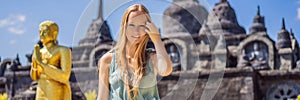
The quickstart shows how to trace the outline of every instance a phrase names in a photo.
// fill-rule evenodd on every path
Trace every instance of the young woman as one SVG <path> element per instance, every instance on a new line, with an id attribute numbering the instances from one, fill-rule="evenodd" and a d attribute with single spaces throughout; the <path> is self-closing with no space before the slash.
<path id="1" fill-rule="evenodd" d="M 158 100 L 159 98 L 157 86 L 156 75 L 167 76 L 172 72 L 172 64 L 170 59 L 166 51 L 158 30 L 155 25 L 151 21 L 150 16 L 148 11 L 143 5 L 139 4 L 135 4 L 127 8 L 122 18 L 121 29 L 118 41 L 115 48 L 110 51 L 102 56 L 98 62 L 99 74 L 99 84 L 98 99 L 105 100 L 151 100 L 155 99 Z M 151 39 L 155 46 L 155 50 L 150 51 L 145 49 L 149 38 Z"/>

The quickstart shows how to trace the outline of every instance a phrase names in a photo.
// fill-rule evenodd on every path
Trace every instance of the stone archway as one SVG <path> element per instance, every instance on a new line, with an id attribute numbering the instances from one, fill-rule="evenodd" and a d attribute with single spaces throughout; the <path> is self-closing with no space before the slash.
<path id="1" fill-rule="evenodd" d="M 187 60 L 188 56 L 188 48 L 186 44 L 183 40 L 174 38 L 171 38 L 167 39 L 163 41 L 165 45 L 166 46 L 171 45 L 175 45 L 177 47 L 180 57 L 180 62 L 181 70 L 187 70 L 188 68 L 188 58 Z"/>
<path id="2" fill-rule="evenodd" d="M 112 48 L 112 45 L 107 44 L 103 44 L 98 46 L 92 50 L 89 56 L 89 67 L 97 66 L 96 63 L 98 62 L 95 61 L 95 57 L 98 58 L 99 58 L 103 55 L 100 54 L 104 54 Z"/>

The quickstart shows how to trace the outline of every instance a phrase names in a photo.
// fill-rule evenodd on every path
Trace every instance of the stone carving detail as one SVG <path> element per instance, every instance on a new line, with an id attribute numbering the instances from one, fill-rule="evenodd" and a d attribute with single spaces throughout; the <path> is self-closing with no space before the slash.
<path id="1" fill-rule="evenodd" d="M 268 47 L 264 45 L 263 46 L 260 42 L 260 46 L 257 42 L 253 44 L 253 50 L 250 51 L 248 55 L 249 59 L 250 62 L 252 66 L 257 68 L 260 67 L 264 68 L 268 66 L 267 63 L 268 65 L 268 55 L 267 51 L 269 50 L 263 49 Z"/>
<path id="2" fill-rule="evenodd" d="M 261 42 L 255 42 L 248 44 L 242 51 L 242 55 L 240 55 L 239 59 L 238 67 L 252 66 L 253 68 L 258 70 L 263 69 L 269 69 L 268 63 L 269 59 L 269 55 L 267 47 L 268 46 Z"/>
<path id="3" fill-rule="evenodd" d="M 269 89 L 266 95 L 266 100 L 290 100 L 288 99 L 296 100 L 298 95 L 300 94 L 300 89 L 299 84 L 291 82 L 288 82 L 284 83 L 278 84 L 274 86 Z"/>

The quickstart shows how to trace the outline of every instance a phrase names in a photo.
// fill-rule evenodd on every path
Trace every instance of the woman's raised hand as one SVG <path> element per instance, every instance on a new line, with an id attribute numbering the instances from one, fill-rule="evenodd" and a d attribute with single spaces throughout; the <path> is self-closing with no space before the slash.
<path id="1" fill-rule="evenodd" d="M 157 40 L 158 39 L 160 39 L 160 34 L 157 27 L 151 22 L 146 22 L 146 27 L 145 31 L 146 31 L 153 42 Z"/>

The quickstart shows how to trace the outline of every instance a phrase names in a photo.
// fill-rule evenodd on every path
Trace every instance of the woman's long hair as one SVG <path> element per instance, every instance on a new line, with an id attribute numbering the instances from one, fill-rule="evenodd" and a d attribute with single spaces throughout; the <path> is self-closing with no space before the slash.
<path id="1" fill-rule="evenodd" d="M 134 58 L 132 65 L 133 65 L 134 69 L 132 80 L 133 81 L 129 81 L 129 75 L 127 66 L 129 67 L 127 61 L 128 63 L 128 61 L 125 56 L 126 56 L 126 44 L 128 41 L 126 37 L 126 28 L 130 12 L 140 11 L 143 12 L 143 13 L 147 18 L 150 22 L 150 18 L 149 11 L 143 5 L 139 4 L 135 4 L 127 8 L 122 18 L 121 26 L 120 31 L 119 39 L 116 45 L 117 59 L 117 64 L 118 66 L 121 70 L 122 74 L 121 74 L 125 84 L 126 84 L 127 93 L 130 99 L 132 99 L 136 96 L 138 95 L 138 90 L 140 83 L 141 79 L 145 72 L 145 66 L 147 61 L 146 56 L 146 47 L 149 37 L 149 35 L 147 34 L 142 35 L 142 36 L 133 42 L 132 46 L 129 48 L 131 48 L 130 52 L 130 56 Z"/>

